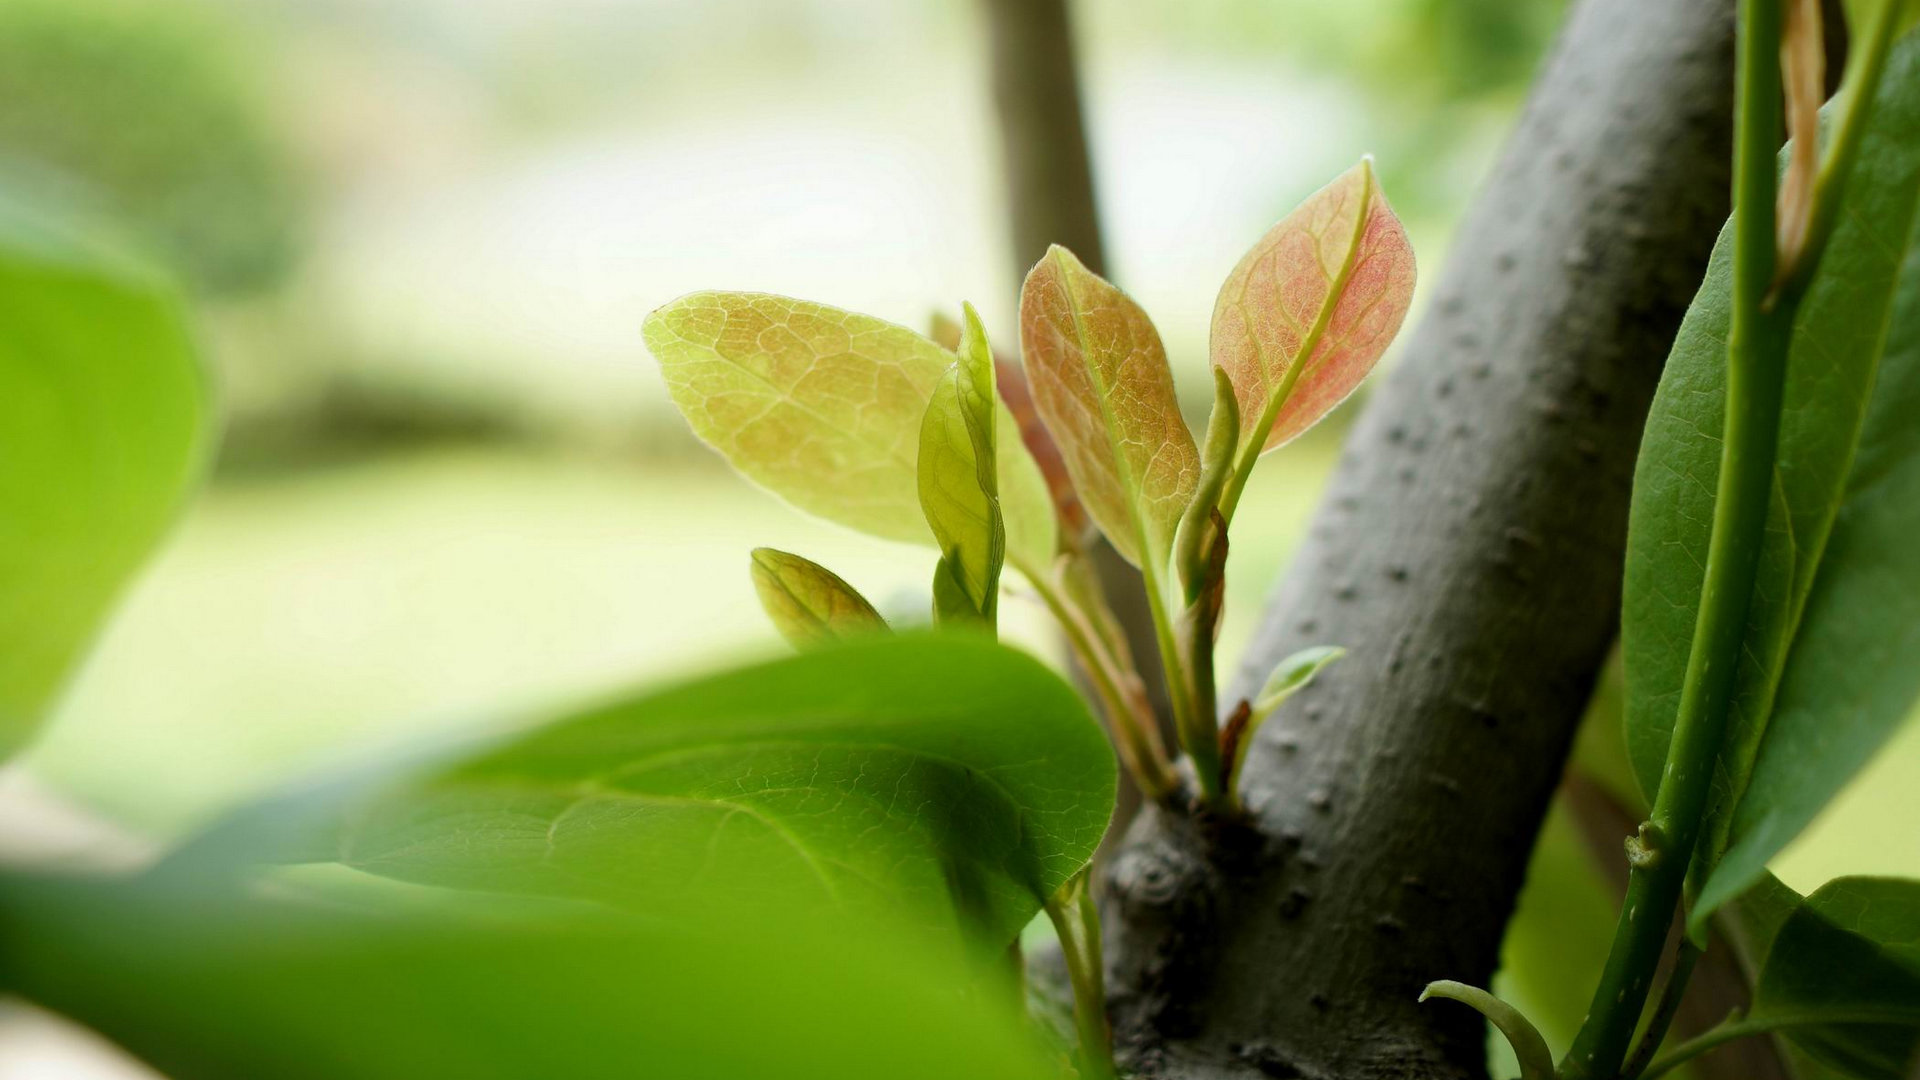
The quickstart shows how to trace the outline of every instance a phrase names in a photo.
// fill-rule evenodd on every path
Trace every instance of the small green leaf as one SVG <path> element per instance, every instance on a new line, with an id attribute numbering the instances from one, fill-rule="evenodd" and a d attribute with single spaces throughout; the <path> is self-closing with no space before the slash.
<path id="1" fill-rule="evenodd" d="M 1308 685 L 1319 672 L 1346 654 L 1344 647 L 1318 646 L 1300 650 L 1282 660 L 1276 667 L 1249 708 L 1246 723 L 1231 729 L 1231 758 L 1227 766 L 1227 790 L 1233 790 L 1259 727 L 1289 698 Z"/>
<path id="2" fill-rule="evenodd" d="M 1346 398 L 1368 374 L 1395 337 L 1410 306 L 1416 273 L 1414 257 L 1403 228 L 1379 187 L 1369 159 L 1362 160 L 1299 205 L 1262 237 L 1231 271 L 1216 299 L 1211 328 L 1212 363 L 1228 374 L 1237 392 L 1243 433 L 1240 454 L 1248 461 L 1299 436 Z"/>
<path id="3" fill-rule="evenodd" d="M 5 988 L 93 1029 L 174 1080 L 370 1080 L 672 1077 L 676 1080 L 842 1080 L 847 1077 L 1056 1080 L 1057 1075 L 1007 1002 L 976 991 L 964 965 L 885 928 L 772 914 L 755 921 L 729 921 L 720 913 L 669 928 L 582 905 L 503 905 L 421 889 L 382 903 L 313 903 L 247 882 L 53 879 L 0 877 L 0 946 L 6 953 Z"/>
<path id="4" fill-rule="evenodd" d="M 1345 655 L 1346 649 L 1335 646 L 1318 646 L 1300 650 L 1282 660 L 1276 667 L 1262 688 L 1254 703 L 1255 714 L 1270 713 L 1287 699 L 1310 683 L 1319 672 Z"/>
<path id="5" fill-rule="evenodd" d="M 661 367 L 670 395 L 695 432 L 744 475 L 802 510 L 876 536 L 918 544 L 930 541 L 919 503 L 917 460 L 923 414 L 935 386 L 956 358 L 919 334 L 882 320 L 822 305 L 765 294 L 702 291 L 680 298 L 648 315 L 644 328 L 645 342 Z M 1043 572 L 1053 554 L 1053 518 L 1045 484 L 1029 454 L 1015 451 L 999 454 L 998 479 L 1011 556 L 1024 571 Z"/>
<path id="6" fill-rule="evenodd" d="M 752 579 L 763 607 L 781 635 L 796 646 L 807 646 L 889 629 L 880 614 L 857 590 L 829 570 L 800 556 L 765 547 L 752 551 Z"/>
<path id="7" fill-rule="evenodd" d="M 1834 707 L 1837 697 L 1870 667 L 1849 667 L 1849 677 L 1824 681 L 1805 719 L 1784 723 L 1786 686 L 1810 649 L 1812 593 L 1828 589 L 1823 561 L 1839 544 L 1830 538 L 1854 474 L 1854 451 L 1874 385 L 1902 254 L 1886 237 L 1910 235 L 1920 186 L 1920 42 L 1895 48 L 1831 237 L 1801 306 L 1788 363 L 1776 496 L 1736 689 L 1727 746 L 1709 810 L 1703 855 L 1710 867 L 1722 850 L 1744 852 L 1705 880 L 1691 916 L 1696 926 L 1749 881 L 1852 772 L 1884 733 L 1873 734 L 1879 712 L 1891 704 L 1877 697 L 1868 711 Z M 1729 244 L 1724 234 L 1670 356 L 1650 415 L 1635 477 L 1623 606 L 1629 748 L 1642 789 L 1652 795 L 1660 780 L 1697 614 L 1719 460 L 1731 272 Z M 1766 762 L 1788 746 L 1797 747 L 1790 768 L 1778 771 Z M 1811 740 L 1792 732 L 1811 719 L 1821 730 Z M 1870 619 L 1871 601 L 1848 617 Z"/>
<path id="8" fill-rule="evenodd" d="M 994 365 L 985 332 L 972 305 L 963 306 L 964 326 L 958 359 L 936 387 L 923 419 L 918 464 L 920 501 L 942 556 L 936 576 L 934 592 L 936 623 L 977 623 L 994 626 L 1006 538 L 999 502 L 995 466 L 996 454 Z"/>
<path id="9" fill-rule="evenodd" d="M 1092 857 L 1114 806 L 1113 752 L 1075 690 L 1034 659 L 981 637 L 887 635 L 824 648 L 585 711 L 414 769 L 396 770 L 237 812 L 180 857 L 185 861 L 238 847 L 281 862 L 336 861 L 367 872 L 423 884 L 584 898 L 672 918 L 724 908 L 749 919 L 768 908 L 908 918 L 945 937 L 959 930 L 996 947 L 1010 941 L 1057 888 Z"/>
<path id="10" fill-rule="evenodd" d="M 1844 877 L 1824 885 L 1788 916 L 1775 937 L 1756 991 L 1750 1026 L 1777 1026 L 1817 1061 L 1864 1080 L 1907 1080 L 1920 1052 L 1920 881 Z"/>
<path id="11" fill-rule="evenodd" d="M 0 323 L 0 499 L 0 759 L 10 755 L 31 737 L 127 583 L 157 545 L 203 470 L 210 425 L 207 386 L 176 297 L 164 282 L 112 255 L 33 221 L 19 208 L 0 204 L 0 296 L 6 299 Z"/>
<path id="12" fill-rule="evenodd" d="M 1064 455 L 1067 469 L 1090 516 L 1125 558 L 1155 575 L 1167 562 L 1179 518 L 1189 504 L 1199 475 L 1198 452 L 1179 410 L 1171 374 L 1159 335 L 1140 305 L 1086 267 L 1067 250 L 1055 244 L 1027 275 L 1021 297 L 1021 337 L 1023 354 L 1036 405 Z"/>

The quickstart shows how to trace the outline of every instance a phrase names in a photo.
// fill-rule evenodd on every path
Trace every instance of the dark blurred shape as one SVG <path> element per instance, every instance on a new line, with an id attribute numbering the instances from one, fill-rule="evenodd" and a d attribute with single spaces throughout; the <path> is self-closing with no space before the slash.
<path id="1" fill-rule="evenodd" d="M 272 130 L 256 71 L 231 35 L 190 4 L 97 0 L 0 0 L 0 183 L 30 186 L 119 221 L 204 294 L 257 292 L 278 282 L 296 258 L 302 204 L 289 158 Z"/>

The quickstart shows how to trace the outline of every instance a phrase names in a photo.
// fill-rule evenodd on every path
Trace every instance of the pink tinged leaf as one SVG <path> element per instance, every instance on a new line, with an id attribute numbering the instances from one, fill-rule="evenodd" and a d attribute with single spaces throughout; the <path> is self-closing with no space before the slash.
<path id="1" fill-rule="evenodd" d="M 1415 287 L 1415 259 L 1403 228 L 1378 185 L 1369 160 L 1364 159 L 1303 202 L 1256 243 L 1229 275 L 1217 298 L 1211 329 L 1212 362 L 1226 371 L 1233 384 L 1241 411 L 1244 453 L 1258 453 L 1278 447 L 1303 433 L 1345 399 L 1372 369 L 1400 329 Z"/>
<path id="2" fill-rule="evenodd" d="M 1051 432 L 1086 510 L 1126 559 L 1156 571 L 1165 564 L 1176 526 L 1198 480 L 1199 462 L 1194 440 L 1179 412 L 1164 348 L 1147 314 L 1119 289 L 1090 271 L 1065 249 L 1054 245 L 1026 277 L 1021 300 L 1021 339 L 1026 368 L 1037 410 Z"/>
<path id="3" fill-rule="evenodd" d="M 1037 411 L 1025 372 L 1019 366 L 996 355 L 996 378 L 999 395 L 1016 422 L 1020 438 L 1037 465 L 1044 479 L 1057 514 L 1061 535 L 1070 546 L 1079 548 L 1089 534 L 1091 524 L 1067 471 L 1064 456 Z"/>

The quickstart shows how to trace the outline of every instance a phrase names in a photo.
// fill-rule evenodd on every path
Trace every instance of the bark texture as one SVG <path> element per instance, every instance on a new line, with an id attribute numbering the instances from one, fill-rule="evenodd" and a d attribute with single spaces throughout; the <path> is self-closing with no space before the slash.
<path id="1" fill-rule="evenodd" d="M 1423 983 L 1439 977 L 1487 984 L 1537 831 L 1594 680 L 1615 634 L 1632 460 L 1660 369 L 1727 209 L 1732 85 L 1732 4 L 1726 0 L 1586 0 L 1572 10 L 1508 146 L 1465 221 L 1430 308 L 1351 435 L 1323 503 L 1222 703 L 1250 694 L 1280 658 L 1308 644 L 1343 644 L 1352 652 L 1267 723 L 1252 750 L 1243 785 L 1251 820 L 1231 825 L 1149 810 L 1136 821 L 1106 877 L 1109 1007 L 1123 1064 L 1148 1077 L 1483 1077 L 1483 1023 L 1464 1005 L 1414 1002 Z"/>

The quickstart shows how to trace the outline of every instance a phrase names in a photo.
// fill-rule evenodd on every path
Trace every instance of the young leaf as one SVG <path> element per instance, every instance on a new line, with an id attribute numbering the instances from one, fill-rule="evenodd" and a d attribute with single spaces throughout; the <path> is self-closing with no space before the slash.
<path id="1" fill-rule="evenodd" d="M 952 354 L 908 329 L 874 318 L 822 305 L 764 294 L 705 292 L 679 298 L 649 315 L 643 328 L 647 346 L 659 363 L 671 396 L 695 432 L 749 478 L 802 510 L 882 538 L 925 544 L 929 537 L 919 504 L 917 462 L 922 415 L 935 386 L 954 361 Z M 999 454 L 998 477 L 1012 554 L 1041 573 L 1052 557 L 1052 521 L 1044 482 L 1028 454 L 1011 452 Z"/>
<path id="2" fill-rule="evenodd" d="M 76 239 L 34 222 L 22 210 L 0 204 L 0 295 L 6 298 L 0 321 L 0 521 L 0 759 L 19 749 L 41 721 L 123 588 L 161 539 L 202 470 L 209 442 L 209 394 L 181 312 L 172 290 L 150 274 Z"/>
<path id="3" fill-rule="evenodd" d="M 794 645 L 803 647 L 889 629 L 880 614 L 858 591 L 828 569 L 800 556 L 765 547 L 752 550 L 752 580 L 763 607 L 779 632 Z"/>
<path id="4" fill-rule="evenodd" d="M 1075 691 L 1037 661 L 987 639 L 904 636 L 870 637 L 593 709 L 430 763 L 237 812 L 179 858 L 181 867 L 238 846 L 277 861 L 338 861 L 360 870 L 417 883 L 591 899 L 671 919 L 723 909 L 750 919 L 767 910 L 837 910 L 859 918 L 903 915 L 936 932 L 971 931 L 974 939 L 1003 946 L 1038 912 L 1044 899 L 1092 856 L 1113 809 L 1115 770 L 1111 748 Z"/>
<path id="5" fill-rule="evenodd" d="M 1369 159 L 1363 159 L 1280 220 L 1236 265 L 1218 293 L 1211 328 L 1212 364 L 1226 371 L 1236 389 L 1243 432 L 1240 442 L 1243 475 L 1255 457 L 1300 435 L 1349 395 L 1367 375 L 1397 333 L 1409 307 L 1415 282 L 1415 260 L 1403 228 L 1379 187 Z"/>
<path id="6" fill-rule="evenodd" d="M 1036 264 L 1024 282 L 1021 301 L 1021 346 L 1036 405 L 1062 451 L 1068 470 L 1088 512 L 1124 557 L 1155 576 L 1166 563 L 1179 518 L 1189 502 L 1199 475 L 1198 451 L 1180 413 L 1163 345 L 1147 314 L 1124 293 L 1086 268 L 1069 251 L 1056 245 Z"/>
<path id="7" fill-rule="evenodd" d="M 995 469 L 996 454 L 994 364 L 979 317 L 970 304 L 964 306 L 964 327 L 958 360 L 937 385 L 923 420 L 918 464 L 920 500 L 942 556 L 936 574 L 934 592 L 935 622 L 994 624 L 1006 539 L 999 503 Z"/>
<path id="8" fill-rule="evenodd" d="M 1822 708 L 1782 729 L 1782 670 L 1802 664 L 1804 616 L 1843 495 L 1882 350 L 1901 255 L 1885 238 L 1910 234 L 1920 185 L 1920 42 L 1895 49 L 1834 230 L 1801 305 L 1789 357 L 1776 495 L 1727 738 L 1705 835 L 1710 858 L 1729 845 L 1748 850 L 1737 867 L 1723 866 L 1719 884 L 1710 879 L 1692 910 L 1696 925 L 1739 890 L 1859 764 L 1862 744 L 1878 745 L 1868 717 L 1831 707 L 1850 676 L 1821 684 Z M 1623 625 L 1629 747 L 1642 788 L 1650 794 L 1659 783 L 1698 608 L 1719 457 L 1731 272 L 1730 245 L 1724 235 L 1669 358 L 1649 419 L 1636 473 L 1629 534 Z M 1801 748 L 1782 787 L 1752 781 L 1778 739 Z M 1790 732 L 1819 715 L 1817 739 L 1799 739 Z M 1758 825 L 1768 830 L 1764 844 L 1745 840 Z M 1796 808 L 1788 814 L 1776 803 L 1790 792 Z"/>
<path id="9" fill-rule="evenodd" d="M 1851 1076 L 1876 1080 L 1907 1080 L 1920 1052 L 1920 881 L 1844 877 L 1826 884 L 1791 913 L 1776 935 L 1757 988 L 1749 1026 L 1776 1025 L 1812 1057 Z"/>
<path id="10" fill-rule="evenodd" d="M 90 1027 L 174 1080 L 372 1080 L 674 1077 L 678 1080 L 830 1080 L 853 1076 L 1033 1080 L 1057 1078 L 1016 1015 L 992 994 L 968 993 L 968 969 L 883 927 L 771 915 L 755 922 L 728 921 L 718 912 L 672 928 L 581 905 L 502 906 L 420 890 L 405 903 L 316 904 L 261 890 L 256 882 L 47 879 L 14 874 L 0 879 L 0 941 L 8 960 L 0 985 Z"/>
<path id="11" fill-rule="evenodd" d="M 1319 672 L 1345 655 L 1346 649 L 1334 646 L 1318 646 L 1300 650 L 1282 660 L 1271 674 L 1254 701 L 1246 704 L 1245 719 L 1228 727 L 1223 733 L 1223 754 L 1227 762 L 1226 784 L 1229 791 L 1233 789 L 1257 730 L 1275 710 L 1289 698 L 1308 685 Z"/>

